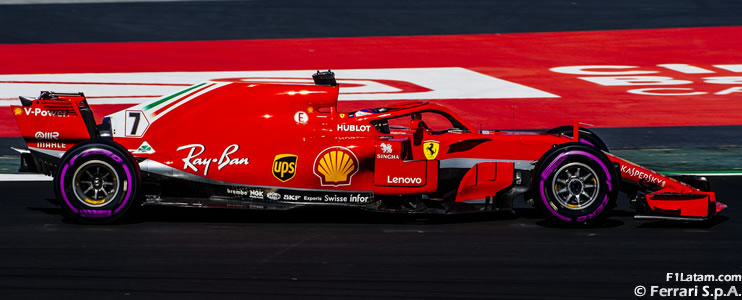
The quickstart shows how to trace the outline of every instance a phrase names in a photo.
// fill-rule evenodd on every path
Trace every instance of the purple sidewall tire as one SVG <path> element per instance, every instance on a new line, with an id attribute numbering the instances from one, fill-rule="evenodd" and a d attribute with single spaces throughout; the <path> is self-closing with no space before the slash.
<path id="1" fill-rule="evenodd" d="M 601 151 L 580 143 L 569 143 L 555 147 L 544 155 L 534 175 L 533 187 L 539 191 L 534 194 L 539 205 L 543 207 L 550 217 L 562 222 L 573 223 L 585 223 L 603 216 L 611 200 L 615 200 L 617 194 L 618 184 L 617 175 L 612 165 Z M 556 196 L 550 191 L 551 185 L 550 183 L 557 169 L 571 162 L 579 162 L 590 168 L 598 176 L 597 183 L 600 188 L 596 199 L 587 207 L 577 210 L 572 210 L 567 208 L 555 201 Z"/>
<path id="2" fill-rule="evenodd" d="M 54 188 L 61 207 L 67 216 L 77 221 L 85 223 L 111 223 L 126 213 L 135 201 L 137 189 L 140 184 L 139 171 L 130 154 L 121 150 L 120 146 L 111 142 L 98 143 L 90 141 L 74 147 L 67 152 L 61 161 L 54 179 Z M 106 165 L 112 167 L 110 170 L 116 178 L 116 193 L 101 205 L 89 205 L 82 200 L 91 201 L 85 196 L 79 197 L 79 188 L 75 192 L 75 185 L 80 183 L 75 181 L 73 173 L 87 163 L 94 165 Z"/>

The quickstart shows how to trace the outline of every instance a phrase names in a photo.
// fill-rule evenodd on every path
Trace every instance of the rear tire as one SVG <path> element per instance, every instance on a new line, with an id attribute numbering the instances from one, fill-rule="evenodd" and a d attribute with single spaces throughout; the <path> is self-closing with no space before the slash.
<path id="1" fill-rule="evenodd" d="M 54 187 L 56 195 L 65 216 L 82 223 L 101 224 L 114 222 L 123 216 L 135 206 L 137 190 L 140 184 L 140 174 L 138 165 L 130 154 L 118 144 L 105 140 L 95 140 L 77 145 L 65 153 L 57 169 L 54 179 Z"/>
<path id="2" fill-rule="evenodd" d="M 602 218 L 606 210 L 612 206 L 618 194 L 619 177 L 615 169 L 606 156 L 592 147 L 579 143 L 568 143 L 557 146 L 546 153 L 540 160 L 533 178 L 533 187 L 535 202 L 540 207 L 554 220 L 569 223 L 586 223 Z"/>

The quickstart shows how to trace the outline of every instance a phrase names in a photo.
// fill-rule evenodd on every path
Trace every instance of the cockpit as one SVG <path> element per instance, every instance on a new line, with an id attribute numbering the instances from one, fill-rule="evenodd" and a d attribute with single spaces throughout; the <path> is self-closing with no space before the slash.
<path id="1" fill-rule="evenodd" d="M 425 110 L 390 117 L 371 121 L 374 126 L 379 132 L 384 134 L 407 133 L 417 131 L 424 131 L 431 135 L 437 135 L 447 133 L 460 133 L 469 132 L 469 129 L 455 118 L 446 112 L 434 110 Z"/>

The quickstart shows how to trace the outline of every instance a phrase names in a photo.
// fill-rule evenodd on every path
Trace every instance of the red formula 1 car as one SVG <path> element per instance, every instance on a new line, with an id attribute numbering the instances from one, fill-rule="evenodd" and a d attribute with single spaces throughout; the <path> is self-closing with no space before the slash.
<path id="1" fill-rule="evenodd" d="M 113 221 L 140 205 L 161 205 L 263 209 L 288 209 L 303 205 L 349 206 L 372 210 L 413 213 L 454 213 L 511 210 L 514 198 L 522 197 L 558 221 L 584 223 L 598 218 L 614 205 L 619 191 L 626 192 L 637 207 L 637 218 L 688 220 L 707 220 L 725 208 L 703 180 L 689 177 L 677 179 L 664 176 L 610 154 L 604 143 L 594 133 L 576 126 L 559 127 L 544 133 L 493 131 L 478 131 L 442 105 L 424 102 L 408 103 L 344 113 L 336 111 L 339 88 L 331 71 L 314 74 L 315 85 L 245 82 L 238 79 L 201 83 L 165 97 L 112 114 L 96 124 L 83 94 L 42 93 L 38 99 L 21 98 L 22 106 L 11 106 L 28 148 L 22 155 L 22 170 L 54 175 L 54 189 L 64 213 L 82 222 L 101 223 Z"/>

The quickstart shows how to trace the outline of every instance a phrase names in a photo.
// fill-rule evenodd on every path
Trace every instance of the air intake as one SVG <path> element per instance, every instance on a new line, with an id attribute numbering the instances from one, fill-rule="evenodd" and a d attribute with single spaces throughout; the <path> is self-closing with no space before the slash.
<path id="1" fill-rule="evenodd" d="M 330 70 L 329 70 L 325 72 L 317 71 L 317 73 L 313 74 L 312 77 L 316 85 L 327 86 L 338 86 L 338 85 L 335 79 L 334 74 L 335 73 Z"/>

